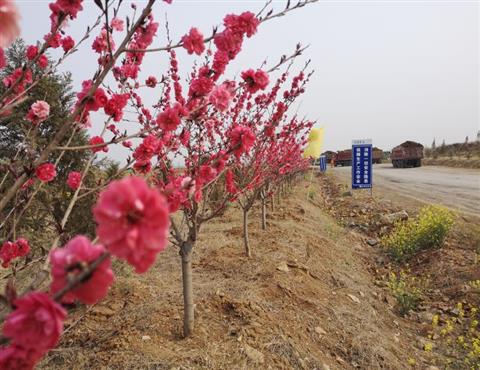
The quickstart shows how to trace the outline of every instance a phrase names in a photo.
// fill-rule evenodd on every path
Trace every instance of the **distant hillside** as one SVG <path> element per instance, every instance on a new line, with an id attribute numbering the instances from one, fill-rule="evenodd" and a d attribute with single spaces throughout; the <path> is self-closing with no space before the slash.
<path id="1" fill-rule="evenodd" d="M 454 167 L 476 168 L 480 168 L 480 142 L 467 143 L 458 143 L 438 146 L 434 149 L 430 148 L 425 148 L 425 155 L 424 164 L 429 165 L 442 165 Z"/>

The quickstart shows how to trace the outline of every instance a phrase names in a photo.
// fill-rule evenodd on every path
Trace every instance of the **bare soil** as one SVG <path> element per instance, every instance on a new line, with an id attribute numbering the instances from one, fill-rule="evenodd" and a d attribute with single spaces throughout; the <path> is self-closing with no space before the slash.
<path id="1" fill-rule="evenodd" d="M 282 199 L 273 212 L 269 212 L 266 232 L 260 229 L 260 209 L 254 209 L 250 219 L 252 258 L 244 257 L 241 234 L 241 211 L 233 206 L 221 217 L 206 225 L 194 253 L 194 284 L 196 323 L 194 335 L 188 339 L 181 338 L 182 318 L 181 270 L 178 252 L 173 245 L 160 255 L 155 266 L 144 275 L 137 276 L 124 264 L 116 264 L 117 282 L 104 301 L 90 308 L 82 306 L 73 309 L 60 344 L 43 362 L 40 368 L 47 369 L 366 369 L 406 369 L 408 358 L 415 358 L 418 370 L 426 368 L 434 361 L 433 355 L 423 351 L 420 344 L 424 335 L 424 323 L 411 317 L 403 318 L 395 314 L 393 300 L 388 291 L 378 280 L 386 261 L 381 249 L 368 245 L 369 240 L 377 237 L 382 227 L 373 223 L 377 213 L 393 211 L 400 208 L 395 202 L 373 199 L 366 205 L 364 195 L 344 196 L 345 188 L 331 177 L 316 178 L 310 183 L 304 180 Z M 462 262 L 450 283 L 438 282 L 455 288 L 457 274 L 476 275 L 468 260 L 474 253 L 469 245 L 465 245 Z M 451 243 L 439 252 L 447 268 L 458 261 L 458 245 Z M 433 271 L 439 265 L 429 257 L 418 266 Z"/>

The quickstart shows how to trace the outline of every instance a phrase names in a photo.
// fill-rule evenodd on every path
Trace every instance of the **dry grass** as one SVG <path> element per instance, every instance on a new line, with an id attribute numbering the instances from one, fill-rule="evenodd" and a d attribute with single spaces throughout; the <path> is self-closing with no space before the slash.
<path id="1" fill-rule="evenodd" d="M 182 299 L 179 252 L 172 246 L 160 256 L 154 268 L 142 276 L 133 275 L 127 266 L 115 266 L 118 273 L 117 283 L 106 300 L 85 314 L 85 307 L 76 308 L 69 320 L 77 325 L 64 336 L 60 345 L 42 364 L 41 369 L 250 369 L 256 368 L 291 369 L 321 369 L 324 363 L 332 369 L 407 369 L 407 358 L 414 354 L 420 364 L 423 357 L 415 347 L 416 335 L 408 322 L 396 317 L 383 298 L 383 290 L 375 285 L 370 270 L 375 257 L 358 235 L 345 231 L 319 207 L 321 190 L 317 180 L 313 180 L 316 199 L 307 200 L 305 183 L 301 185 L 269 215 L 267 232 L 260 229 L 260 211 L 255 209 L 250 219 L 253 258 L 243 257 L 240 210 L 232 207 L 220 218 L 207 225 L 195 250 L 194 263 L 194 283 L 196 306 L 196 326 L 194 335 L 186 340 L 181 338 Z M 254 362 L 246 353 L 248 346 L 263 354 L 263 363 Z M 288 263 L 289 272 L 277 270 L 280 263 Z M 355 302 L 350 296 L 358 297 L 359 303 Z"/>

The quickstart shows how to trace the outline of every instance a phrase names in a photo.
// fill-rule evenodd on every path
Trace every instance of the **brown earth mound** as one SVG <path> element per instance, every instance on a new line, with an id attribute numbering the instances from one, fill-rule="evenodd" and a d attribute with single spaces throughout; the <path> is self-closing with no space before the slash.
<path id="1" fill-rule="evenodd" d="M 172 246 L 158 258 L 156 266 L 142 276 L 134 275 L 127 266 L 117 264 L 117 282 L 105 301 L 91 308 L 77 307 L 70 317 L 61 344 L 41 364 L 44 369 L 348 369 L 406 369 L 408 358 L 414 357 L 419 365 L 426 363 L 425 353 L 418 349 L 419 335 L 411 322 L 394 315 L 388 292 L 375 284 L 374 270 L 378 251 L 367 244 L 363 236 L 343 228 L 322 210 L 324 202 L 319 179 L 315 179 L 307 193 L 305 182 L 295 188 L 268 217 L 268 230 L 261 231 L 259 211 L 255 210 L 250 218 L 253 258 L 244 258 L 240 235 L 241 212 L 232 206 L 225 215 L 206 226 L 194 254 L 194 289 L 196 304 L 196 325 L 194 335 L 186 340 L 181 337 L 182 302 L 179 252 Z"/>

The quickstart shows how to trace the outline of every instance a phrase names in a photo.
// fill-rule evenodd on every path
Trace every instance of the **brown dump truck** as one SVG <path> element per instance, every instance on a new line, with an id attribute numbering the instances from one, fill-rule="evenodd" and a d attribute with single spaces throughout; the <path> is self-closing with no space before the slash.
<path id="1" fill-rule="evenodd" d="M 391 156 L 392 163 L 394 168 L 419 167 L 421 166 L 421 161 L 423 157 L 423 151 L 424 147 L 420 144 L 412 141 L 407 141 L 392 149 Z"/>
<path id="2" fill-rule="evenodd" d="M 372 163 L 375 164 L 381 164 L 383 159 L 384 154 L 382 150 L 378 148 L 374 147 L 372 150 Z"/>
<path id="3" fill-rule="evenodd" d="M 335 156 L 335 166 L 351 166 L 352 164 L 352 150 L 350 149 L 346 149 L 348 150 L 338 151 Z"/>

